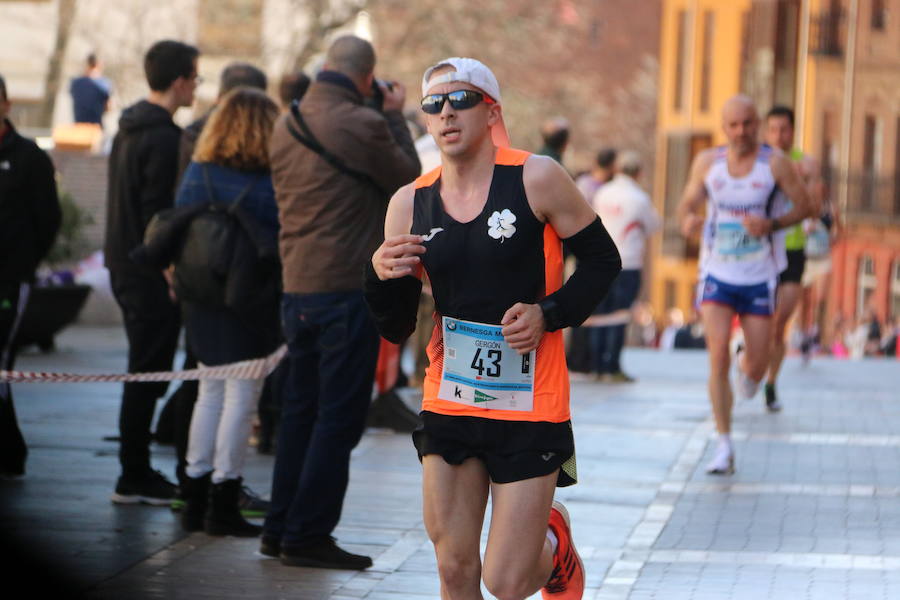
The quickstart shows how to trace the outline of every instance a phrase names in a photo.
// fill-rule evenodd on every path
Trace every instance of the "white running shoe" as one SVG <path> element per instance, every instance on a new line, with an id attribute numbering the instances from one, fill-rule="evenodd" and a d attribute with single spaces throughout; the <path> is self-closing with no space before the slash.
<path id="1" fill-rule="evenodd" d="M 743 372 L 740 366 L 741 356 L 745 350 L 744 346 L 741 342 L 740 344 L 735 345 L 732 360 L 735 372 L 733 388 L 734 396 L 737 400 L 743 402 L 751 400 L 755 396 L 758 391 L 760 382 L 753 380 Z"/>
<path id="2" fill-rule="evenodd" d="M 758 392 L 760 382 L 753 380 L 749 377 L 738 367 L 734 384 L 734 392 L 736 399 L 742 402 L 745 402 L 753 399 Z"/>
<path id="3" fill-rule="evenodd" d="M 734 453 L 730 444 L 719 442 L 716 448 L 713 458 L 706 466 L 706 473 L 712 475 L 730 475 L 735 472 L 734 463 Z"/>

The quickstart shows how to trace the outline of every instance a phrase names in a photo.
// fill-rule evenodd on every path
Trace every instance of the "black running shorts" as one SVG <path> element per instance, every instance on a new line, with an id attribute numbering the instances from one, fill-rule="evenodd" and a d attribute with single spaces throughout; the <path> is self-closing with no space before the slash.
<path id="1" fill-rule="evenodd" d="M 458 465 L 472 456 L 483 461 L 493 483 L 508 483 L 547 475 L 559 469 L 557 487 L 564 487 L 576 483 L 577 478 L 574 466 L 574 439 L 570 421 L 556 423 L 495 420 L 469 416 L 451 416 L 422 411 L 423 425 L 411 434 L 420 459 L 425 455 L 434 454 L 440 455 L 448 464 Z"/>
<path id="2" fill-rule="evenodd" d="M 790 283 L 800 283 L 804 272 L 806 260 L 805 250 L 801 249 L 797 250 L 786 250 L 787 260 L 787 267 L 779 274 L 779 284 Z"/>

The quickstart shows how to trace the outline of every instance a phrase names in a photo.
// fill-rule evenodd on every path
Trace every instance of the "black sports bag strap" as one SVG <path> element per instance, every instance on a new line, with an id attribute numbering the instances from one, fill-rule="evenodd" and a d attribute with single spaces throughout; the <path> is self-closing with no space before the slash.
<path id="1" fill-rule="evenodd" d="M 287 120 L 287 127 L 290 134 L 298 141 L 311 150 L 322 156 L 324 160 L 337 170 L 362 182 L 370 185 L 383 194 L 381 187 L 367 174 L 349 167 L 338 157 L 330 152 L 321 144 L 308 127 L 299 110 L 299 101 L 293 100 L 290 110 L 294 121 L 303 131 L 303 135 L 295 129 L 291 120 Z"/>

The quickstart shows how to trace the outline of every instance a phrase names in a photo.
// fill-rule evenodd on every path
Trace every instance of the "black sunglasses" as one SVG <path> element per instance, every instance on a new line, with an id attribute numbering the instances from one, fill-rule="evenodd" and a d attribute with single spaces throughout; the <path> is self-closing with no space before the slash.
<path id="1" fill-rule="evenodd" d="M 479 92 L 468 90 L 459 90 L 444 94 L 431 94 L 424 97 L 421 102 L 422 111 L 428 114 L 438 114 L 442 111 L 445 101 L 449 101 L 452 108 L 456 110 L 463 110 L 471 108 L 483 101 L 487 104 L 495 104 L 493 99 Z"/>

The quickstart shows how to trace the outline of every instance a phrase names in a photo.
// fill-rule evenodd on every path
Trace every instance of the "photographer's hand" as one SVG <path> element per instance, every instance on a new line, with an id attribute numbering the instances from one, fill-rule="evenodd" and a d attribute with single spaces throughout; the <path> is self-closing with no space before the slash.
<path id="1" fill-rule="evenodd" d="M 392 89 L 383 84 L 379 81 L 379 85 L 382 91 L 384 97 L 383 108 L 384 111 L 402 111 L 405 102 L 406 94 L 406 88 L 400 82 L 394 81 L 390 82 Z"/>

